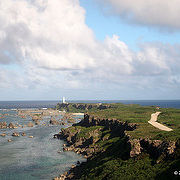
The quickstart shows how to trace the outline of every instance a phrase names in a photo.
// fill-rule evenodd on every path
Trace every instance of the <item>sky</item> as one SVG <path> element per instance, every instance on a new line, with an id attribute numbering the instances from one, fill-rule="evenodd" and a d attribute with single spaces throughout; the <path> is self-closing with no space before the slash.
<path id="1" fill-rule="evenodd" d="M 125 0 L 27 0 L 0 0 L 0 101 L 9 100 L 56 100 L 60 99 L 64 96 L 70 100 L 156 100 L 180 99 L 179 93 L 180 89 L 180 0 L 158 0 L 154 1 L 150 0 Z"/>

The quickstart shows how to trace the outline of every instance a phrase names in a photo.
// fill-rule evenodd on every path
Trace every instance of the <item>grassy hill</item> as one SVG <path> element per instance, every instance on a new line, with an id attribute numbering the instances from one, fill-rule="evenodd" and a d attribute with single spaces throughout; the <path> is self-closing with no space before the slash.
<path id="1" fill-rule="evenodd" d="M 151 180 L 156 179 L 154 180 L 178 179 L 180 175 L 174 175 L 174 171 L 179 171 L 180 163 L 180 109 L 164 108 L 158 109 L 154 106 L 127 105 L 119 104 L 111 104 L 109 108 L 101 110 L 96 108 L 92 110 L 86 111 L 93 120 L 104 119 L 112 120 L 110 119 L 121 121 L 130 125 L 135 123 L 137 126 L 135 130 L 125 130 L 125 136 L 122 132 L 120 135 L 117 131 L 114 133 L 112 128 L 108 128 L 104 126 L 84 126 L 80 124 L 76 124 L 64 131 L 68 132 L 65 136 L 69 140 L 68 142 L 70 145 L 75 147 L 75 151 L 79 149 L 84 149 L 85 152 L 93 149 L 97 150 L 88 158 L 87 163 L 83 164 L 72 169 L 69 178 L 73 173 L 77 179 L 86 180 L 84 179 L 105 180 L 113 179 L 111 180 L 136 180 Z M 167 126 L 171 127 L 174 131 L 168 132 L 161 131 L 148 123 L 152 113 L 157 111 L 162 112 L 158 118 L 159 122 Z M 140 153 L 132 157 L 129 155 L 133 148 L 138 151 L 138 148 L 142 150 Z M 167 154 L 169 148 L 173 147 L 173 142 L 176 147 L 174 153 Z M 69 132 L 72 137 L 68 136 Z M 146 141 L 143 139 L 149 139 Z M 147 147 L 147 142 L 149 143 Z"/>

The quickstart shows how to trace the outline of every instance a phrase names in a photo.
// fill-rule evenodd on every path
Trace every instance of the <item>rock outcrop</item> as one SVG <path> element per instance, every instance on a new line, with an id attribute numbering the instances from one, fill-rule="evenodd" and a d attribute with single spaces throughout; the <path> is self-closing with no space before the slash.
<path id="1" fill-rule="evenodd" d="M 21 135 L 17 132 L 14 132 L 12 135 L 12 136 L 19 137 Z"/>
<path id="2" fill-rule="evenodd" d="M 172 141 L 168 141 L 154 140 L 145 139 L 141 139 L 140 142 L 141 146 L 143 151 L 145 151 L 155 158 L 157 158 L 163 154 L 165 156 L 163 157 L 168 157 L 172 155 L 175 151 L 176 147 L 176 142 Z"/>
<path id="3" fill-rule="evenodd" d="M 5 122 L 0 122 L 0 129 L 3 129 L 7 128 L 7 123 Z"/>
<path id="4" fill-rule="evenodd" d="M 26 136 L 26 133 L 22 132 L 21 134 L 22 136 Z"/>
<path id="5" fill-rule="evenodd" d="M 60 124 L 56 119 L 52 118 L 50 120 L 50 124 L 53 125 L 59 125 Z"/>
<path id="6" fill-rule="evenodd" d="M 40 121 L 38 120 L 33 121 L 35 122 L 35 125 L 39 125 L 40 123 Z"/>
<path id="7" fill-rule="evenodd" d="M 99 133 L 101 129 L 102 128 L 97 128 L 99 129 L 93 130 L 89 132 L 88 133 L 86 137 L 78 137 L 78 132 L 79 134 L 80 130 L 76 130 L 72 132 L 67 129 L 62 130 L 62 132 L 58 134 L 57 133 L 54 137 L 60 138 L 61 139 L 65 139 L 67 141 L 68 145 L 66 145 L 64 144 L 63 150 L 66 151 L 73 151 L 79 154 L 81 154 L 85 156 L 86 158 L 91 156 L 93 153 L 98 152 L 99 149 L 95 146 L 94 145 L 100 138 Z"/>
<path id="8" fill-rule="evenodd" d="M 71 104 L 65 103 L 61 103 L 63 104 L 58 103 L 56 107 L 60 110 L 61 109 L 67 109 L 65 110 L 69 111 L 70 106 L 76 109 L 81 110 L 87 110 L 87 111 L 93 108 L 95 108 L 101 110 L 111 108 L 111 106 L 112 105 L 99 103 L 95 104 L 85 104 L 81 103 L 83 104 L 77 103 L 69 103 Z"/>
<path id="9" fill-rule="evenodd" d="M 18 127 L 16 126 L 11 122 L 8 126 L 8 127 L 14 129 Z"/>
<path id="10" fill-rule="evenodd" d="M 33 121 L 42 120 L 42 115 L 36 116 L 38 115 L 33 115 L 32 118 Z"/>
<path id="11" fill-rule="evenodd" d="M 109 108 L 112 106 L 108 105 L 105 105 L 100 103 L 98 104 L 73 104 L 72 106 L 77 109 L 84 110 L 89 110 L 93 108 L 96 108 L 100 110 Z"/>
<path id="12" fill-rule="evenodd" d="M 116 136 L 124 137 L 125 133 L 126 130 L 130 131 L 135 129 L 136 128 L 136 124 L 129 124 L 126 122 L 122 122 L 118 120 L 114 119 L 113 120 L 109 119 L 101 119 L 92 117 L 85 113 L 84 118 L 80 123 L 74 124 L 72 128 L 62 129 L 60 133 L 54 135 L 54 138 L 58 138 L 63 139 L 67 141 L 68 145 L 63 148 L 66 151 L 73 151 L 79 154 L 81 154 L 88 158 L 89 157 L 93 154 L 99 151 L 98 147 L 94 144 L 100 140 L 104 141 L 104 140 L 108 139 L 108 136 L 104 137 L 105 136 L 101 136 L 101 131 L 108 130 L 112 131 L 111 132 L 111 137 Z M 79 138 L 78 134 L 83 130 L 81 129 L 84 128 L 87 128 L 92 126 L 98 126 L 95 129 L 88 131 L 86 135 Z M 82 128 L 75 128 L 80 125 Z"/>
<path id="13" fill-rule="evenodd" d="M 90 116 L 89 114 L 85 114 L 84 116 L 84 120 L 83 118 L 79 123 L 74 125 L 75 126 L 81 126 L 85 127 L 96 126 L 104 126 L 104 128 L 112 131 L 112 132 L 117 134 L 118 135 L 124 135 L 124 132 L 127 131 L 132 131 L 137 128 L 135 127 L 137 126 L 135 123 L 131 123 L 123 122 L 119 120 L 115 119 L 104 119 L 93 117 L 95 116 Z"/>
<path id="14" fill-rule="evenodd" d="M 31 122 L 30 122 L 26 125 L 29 127 L 33 127 L 35 125 Z"/>
<path id="15" fill-rule="evenodd" d="M 2 133 L 1 135 L 0 133 L 0 136 L 5 137 L 6 135 L 6 133 Z"/>

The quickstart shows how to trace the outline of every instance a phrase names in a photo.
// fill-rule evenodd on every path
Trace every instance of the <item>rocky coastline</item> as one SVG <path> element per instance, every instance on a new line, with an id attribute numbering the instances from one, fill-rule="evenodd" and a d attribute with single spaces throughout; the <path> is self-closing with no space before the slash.
<path id="1" fill-rule="evenodd" d="M 155 163 L 159 163 L 165 159 L 170 158 L 174 158 L 176 149 L 178 145 L 177 142 L 171 141 L 153 140 L 143 137 L 139 139 L 135 139 L 128 135 L 125 131 L 131 131 L 136 130 L 137 124 L 132 123 L 122 122 L 116 119 L 104 119 L 96 118 L 87 114 L 85 114 L 83 119 L 79 123 L 75 124 L 71 127 L 66 129 L 62 129 L 60 133 L 54 135 L 54 138 L 64 139 L 67 143 L 67 146 L 65 143 L 63 149 L 65 151 L 73 151 L 84 156 L 87 160 L 87 161 L 72 167 L 68 172 L 66 172 L 59 177 L 54 178 L 54 180 L 75 179 L 79 179 L 80 175 L 84 168 L 87 163 L 95 156 L 100 153 L 103 153 L 104 149 L 97 143 L 104 142 L 113 137 L 120 137 L 125 139 L 121 145 L 121 149 L 126 149 L 126 158 L 134 158 L 138 157 L 141 153 L 146 153 L 155 159 Z M 108 132 L 108 135 L 103 132 Z"/>
<path id="2" fill-rule="evenodd" d="M 14 137 L 20 137 L 20 135 L 25 136 L 26 136 L 26 133 L 21 131 L 23 130 L 22 129 L 26 127 L 31 128 L 38 125 L 38 126 L 42 126 L 59 125 L 65 125 L 67 120 L 68 119 L 72 119 L 72 121 L 74 120 L 72 117 L 72 115 L 68 113 L 62 113 L 57 110 L 50 109 L 46 110 L 32 109 L 23 110 L 19 109 L 18 111 L 17 109 L 17 115 L 13 115 L 23 119 L 21 120 L 28 118 L 26 117 L 30 117 L 29 121 L 27 123 L 27 120 L 25 125 L 23 122 L 22 120 L 22 122 L 23 124 L 15 123 L 12 122 L 8 123 L 5 121 L 0 122 L 0 129 L 6 130 L 7 129 L 15 129 L 18 131 L 14 131 L 11 135 Z M 50 116 L 51 114 L 51 117 L 49 123 L 44 123 L 43 120 L 44 116 Z M 1 137 L 5 137 L 10 135 L 9 133 L 5 133 L 3 130 L 3 133 L 0 134 Z M 5 118 L 9 116 L 9 114 L 0 114 L 3 117 L 1 118 Z M 63 115 L 63 117 L 62 119 L 58 119 L 57 116 L 59 115 Z M 11 142 L 12 140 L 13 139 L 8 139 L 8 142 Z M 29 138 L 33 138 L 34 137 L 30 135 Z M 19 131 L 21 132 L 18 132 Z"/>

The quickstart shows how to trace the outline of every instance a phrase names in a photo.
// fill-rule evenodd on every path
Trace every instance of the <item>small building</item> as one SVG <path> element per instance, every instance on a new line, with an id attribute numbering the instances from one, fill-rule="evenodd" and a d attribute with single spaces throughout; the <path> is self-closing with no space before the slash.
<path id="1" fill-rule="evenodd" d="M 66 104 L 65 99 L 65 97 L 63 97 L 62 102 L 64 104 Z"/>

